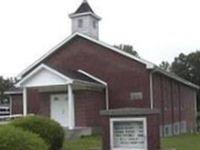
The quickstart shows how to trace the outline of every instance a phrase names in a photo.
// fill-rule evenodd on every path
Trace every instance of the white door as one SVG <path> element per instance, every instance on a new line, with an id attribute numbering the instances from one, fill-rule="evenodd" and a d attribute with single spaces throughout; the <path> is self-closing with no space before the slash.
<path id="1" fill-rule="evenodd" d="M 51 95 L 51 118 L 61 124 L 61 126 L 66 127 L 68 127 L 68 98 L 67 94 L 54 94 L 56 95 Z"/>

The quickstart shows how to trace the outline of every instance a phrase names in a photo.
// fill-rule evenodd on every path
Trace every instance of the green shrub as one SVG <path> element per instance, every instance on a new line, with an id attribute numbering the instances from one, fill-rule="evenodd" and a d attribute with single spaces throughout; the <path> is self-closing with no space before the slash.
<path id="1" fill-rule="evenodd" d="M 36 134 L 27 131 L 21 130 L 23 129 L 12 127 L 14 126 L 2 125 L 4 126 L 0 126 L 0 150 L 48 150 L 48 146 L 47 145 L 41 137 L 40 137 Z"/>
<path id="2" fill-rule="evenodd" d="M 57 150 L 61 149 L 63 144 L 64 138 L 64 131 L 62 127 L 56 122 L 48 118 L 36 116 L 30 116 L 28 117 L 17 119 L 11 122 L 11 125 L 14 125 L 15 127 L 19 127 L 25 130 L 27 130 L 37 134 L 42 138 L 43 138 L 45 142 L 49 145 L 50 149 L 51 150 Z"/>

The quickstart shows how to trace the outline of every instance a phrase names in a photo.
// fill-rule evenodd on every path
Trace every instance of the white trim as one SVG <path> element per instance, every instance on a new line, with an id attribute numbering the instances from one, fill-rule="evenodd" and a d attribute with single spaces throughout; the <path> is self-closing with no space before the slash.
<path id="1" fill-rule="evenodd" d="M 152 74 L 153 74 L 151 71 L 149 77 L 150 75 L 150 80 L 149 78 L 150 82 L 150 108 L 153 109 L 154 107 L 153 93 L 153 79 Z"/>
<path id="2" fill-rule="evenodd" d="M 21 87 L 23 83 L 33 76 L 34 75 L 39 71 L 42 69 L 45 69 L 53 73 L 54 74 L 58 75 L 59 77 L 65 80 L 66 80 L 66 84 L 73 83 L 73 80 L 62 74 L 54 69 L 51 68 L 44 64 L 42 64 L 36 68 L 30 73 L 21 80 L 16 84 L 16 87 Z"/>
<path id="3" fill-rule="evenodd" d="M 79 36 L 84 38 L 97 44 L 107 48 L 116 52 L 124 56 L 128 57 L 137 61 L 146 65 L 148 69 L 149 68 L 153 68 L 154 66 L 155 65 L 147 61 L 140 58 L 136 57 L 132 55 L 122 51 L 112 46 L 98 40 L 92 38 L 86 35 L 84 35 L 80 33 L 77 32 L 68 37 L 64 40 L 49 51 L 40 58 L 37 60 L 32 64 L 20 73 L 17 77 L 20 78 L 27 72 L 30 70 L 36 65 L 42 61 L 47 57 L 53 53 L 63 45 L 71 40 L 76 36 Z"/>
<path id="4" fill-rule="evenodd" d="M 96 81 L 106 86 L 107 86 L 107 83 L 104 81 L 94 76 L 87 72 L 80 69 L 77 71 L 83 74 Z"/>
<path id="5" fill-rule="evenodd" d="M 95 39 L 86 35 L 77 32 L 75 33 L 74 33 L 68 37 L 45 54 L 40 58 L 37 60 L 31 65 L 22 71 L 17 77 L 17 78 L 21 78 L 26 72 L 30 70 L 36 65 L 42 61 L 47 57 L 53 53 L 63 45 L 71 40 L 76 36 L 79 36 L 84 38 L 90 41 L 102 46 L 120 54 L 124 56 L 139 62 L 145 65 L 147 69 L 153 69 L 157 66 L 156 65 L 148 61 L 141 58 L 139 58 L 128 53 L 118 49 L 108 44 L 101 41 Z M 165 75 L 174 79 L 191 87 L 193 87 L 197 89 L 199 89 L 199 86 L 197 86 L 188 81 L 176 76 L 171 73 L 169 73 L 160 69 L 156 71 L 163 73 Z"/>
<path id="6" fill-rule="evenodd" d="M 7 95 L 8 95 L 21 94 L 24 92 L 20 91 L 7 91 L 3 93 Z"/>
<path id="7" fill-rule="evenodd" d="M 139 121 L 143 122 L 144 128 L 145 144 L 145 149 L 141 149 L 144 150 L 148 150 L 148 142 L 147 127 L 147 121 L 146 117 L 137 118 L 137 117 L 130 117 L 126 118 L 110 118 L 110 149 L 113 150 L 132 150 L 132 148 L 125 149 L 123 148 L 124 149 L 118 148 L 114 148 L 113 141 L 114 143 L 113 138 L 113 123 L 116 122 L 122 122 L 122 121 L 126 122 L 135 121 Z M 134 149 L 137 150 L 142 150 L 140 149 Z"/>
<path id="8" fill-rule="evenodd" d="M 133 55 L 123 51 L 117 48 L 115 48 L 115 47 L 108 44 L 104 42 L 97 40 L 86 35 L 79 33 L 75 33 L 78 35 L 84 38 L 97 44 L 107 48 L 120 54 L 124 56 L 128 57 L 137 61 L 141 63 L 146 65 L 147 69 L 148 67 L 149 69 L 154 67 L 155 65 L 152 63 L 143 59 L 137 57 Z"/>
<path id="9" fill-rule="evenodd" d="M 50 55 L 55 51 L 61 47 L 63 45 L 68 42 L 74 37 L 77 35 L 75 34 L 72 35 L 68 37 L 58 44 L 53 48 L 51 49 L 41 57 L 32 64 L 22 71 L 22 72 L 16 77 L 21 78 L 21 76 L 22 76 L 27 72 L 32 69 L 32 68 L 43 60 Z"/>
<path id="10" fill-rule="evenodd" d="M 84 13 L 78 13 L 76 14 L 72 13 L 74 14 L 69 14 L 69 17 L 72 18 L 83 16 L 88 15 L 90 15 L 94 17 L 99 20 L 103 19 L 102 18 L 95 14 L 91 12 L 86 12 Z"/>
<path id="11" fill-rule="evenodd" d="M 68 86 L 68 108 L 69 112 L 68 113 L 69 117 L 68 115 L 69 123 L 69 130 L 73 130 L 75 127 L 75 106 L 73 105 L 75 105 L 74 101 L 74 97 L 73 93 L 72 86 L 70 83 Z"/>
<path id="12" fill-rule="evenodd" d="M 83 74 L 96 81 L 102 84 L 106 87 L 105 92 L 106 106 L 107 111 L 109 108 L 109 95 L 108 84 L 104 81 L 94 76 L 87 72 L 80 69 L 77 71 Z"/>

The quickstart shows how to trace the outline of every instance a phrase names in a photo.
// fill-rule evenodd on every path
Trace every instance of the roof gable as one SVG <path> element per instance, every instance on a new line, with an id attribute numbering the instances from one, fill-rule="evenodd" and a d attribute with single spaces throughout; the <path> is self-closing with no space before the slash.
<path id="1" fill-rule="evenodd" d="M 73 80 L 64 75 L 57 71 L 43 64 L 42 64 L 36 68 L 29 74 L 16 84 L 17 87 L 25 86 L 26 87 L 34 87 L 58 85 L 63 85 L 68 84 L 73 82 Z"/>
<path id="2" fill-rule="evenodd" d="M 69 42 L 75 38 L 76 36 L 81 37 L 92 42 L 108 49 L 109 50 L 113 51 L 125 57 L 127 57 L 133 60 L 143 64 L 147 66 L 146 67 L 147 69 L 151 69 L 154 71 L 160 72 L 161 73 L 170 78 L 175 79 L 175 80 L 184 84 L 190 87 L 197 89 L 199 89 L 199 86 L 196 85 L 179 77 L 178 76 L 166 71 L 159 68 L 154 64 L 146 60 L 139 58 L 121 50 L 101 41 L 97 40 L 86 35 L 84 35 L 80 33 L 75 33 L 70 36 L 57 45 L 52 49 L 45 54 L 40 58 L 37 60 L 31 65 L 21 72 L 18 76 L 18 78 L 20 78 L 24 76 L 25 74 L 38 65 L 45 59 L 55 52 L 56 51 L 65 44 Z"/>
<path id="3" fill-rule="evenodd" d="M 97 40 L 86 35 L 84 35 L 80 33 L 75 33 L 71 35 L 65 39 L 53 48 L 46 53 L 32 64 L 22 71 L 17 77 L 20 78 L 36 66 L 41 63 L 41 62 L 52 54 L 65 44 L 69 42 L 74 39 L 74 38 L 78 36 L 90 41 L 91 42 L 92 42 L 99 45 L 104 47 L 108 49 L 109 50 L 111 50 L 120 54 L 124 56 L 134 60 L 143 64 L 146 65 L 147 68 L 153 68 L 154 66 L 154 64 L 150 62 L 140 58 L 134 56 L 128 53 L 121 50 L 101 41 Z"/>
<path id="4" fill-rule="evenodd" d="M 58 85 L 75 84 L 81 84 L 98 87 L 103 88 L 106 86 L 102 84 L 97 80 L 88 76 L 83 73 L 78 71 L 66 70 L 61 70 L 58 68 L 53 68 L 48 66 L 44 64 L 42 64 L 40 65 L 34 69 L 21 80 L 16 84 L 16 87 L 41 87 Z"/>

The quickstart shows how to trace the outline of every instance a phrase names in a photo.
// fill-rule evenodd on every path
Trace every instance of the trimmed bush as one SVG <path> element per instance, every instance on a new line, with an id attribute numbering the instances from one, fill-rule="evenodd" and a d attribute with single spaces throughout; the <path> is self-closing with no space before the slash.
<path id="1" fill-rule="evenodd" d="M 0 150 L 48 150 L 48 146 L 47 145 L 41 137 L 40 137 L 36 134 L 27 131 L 21 130 L 23 129 L 12 127 L 14 126 L 2 125 L 4 126 L 0 126 Z"/>
<path id="2" fill-rule="evenodd" d="M 19 127 L 25 130 L 30 131 L 37 134 L 42 138 L 43 138 L 45 142 L 49 145 L 50 148 L 48 149 L 53 150 L 59 150 L 62 148 L 64 139 L 64 131 L 62 127 L 56 122 L 48 118 L 37 116 L 30 116 L 28 117 L 17 119 L 11 122 L 11 125 L 14 125 L 15 127 Z"/>

